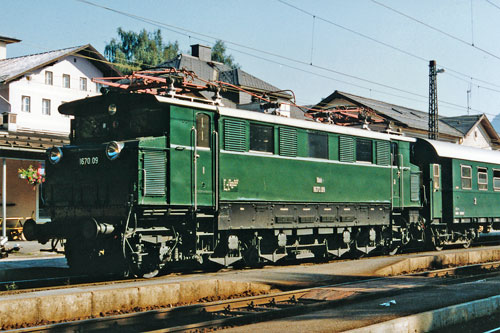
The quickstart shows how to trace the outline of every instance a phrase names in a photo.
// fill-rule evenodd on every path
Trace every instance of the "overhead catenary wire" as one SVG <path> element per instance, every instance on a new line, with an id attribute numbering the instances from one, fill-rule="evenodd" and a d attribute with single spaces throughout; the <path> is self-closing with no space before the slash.
<path id="1" fill-rule="evenodd" d="M 321 17 L 312 13 L 301 8 L 291 4 L 283 0 L 276 0 L 285 5 L 295 9 L 307 15 L 313 16 L 317 19 L 321 20 L 336 27 L 344 30 L 389 48 L 419 60 L 427 62 L 430 60 L 415 54 L 379 40 L 341 25 L 330 20 Z M 500 87 L 500 85 L 495 83 L 490 82 L 476 78 L 470 75 L 446 66 L 440 65 L 445 69 L 468 78 L 471 78 L 477 81 L 494 86 Z M 470 46 L 470 43 L 453 36 L 452 35 L 426 24 L 411 17 L 403 13 L 396 11 L 397 13 L 407 17 L 416 21 L 431 28 L 448 35 L 453 38 L 463 42 Z M 382 4 L 374 0 L 371 0 L 375 3 L 394 11 L 392 8 Z M 493 54 L 490 55 L 500 60 L 500 57 Z M 488 51 L 475 47 L 480 50 L 489 54 Z"/>
<path id="2" fill-rule="evenodd" d="M 244 45 L 243 44 L 215 37 L 202 33 L 146 18 L 133 14 L 128 13 L 105 6 L 97 4 L 87 0 L 74 0 L 97 7 L 147 23 L 189 37 L 208 42 L 198 37 L 193 37 L 193 35 L 197 35 L 216 40 L 220 40 L 226 43 L 249 50 L 261 53 L 296 63 L 309 66 L 315 68 L 357 80 L 376 85 L 407 94 L 427 99 L 428 96 L 416 93 L 381 83 L 366 79 L 353 75 L 334 70 L 330 68 L 319 66 L 286 56 Z M 262 59 L 268 61 L 274 62 L 286 67 L 297 69 L 297 68 L 289 65 L 271 60 L 267 58 L 261 57 L 236 49 L 228 47 L 228 49 Z M 468 107 L 446 101 L 439 100 L 440 103 L 448 105 L 460 110 L 464 110 Z M 385 45 L 394 49 L 399 50 L 399 49 L 357 32 L 351 29 L 343 27 L 342 28 Z M 419 57 L 403 50 L 400 51 L 406 54 L 411 55 L 427 62 L 425 58 Z M 300 70 L 314 75 L 318 75 L 317 73 L 300 69 Z M 289 4 L 282 0 L 277 0 L 287 5 Z M 375 91 L 374 89 L 363 87 L 368 90 Z M 301 8 L 291 6 L 304 12 Z M 475 111 L 483 113 L 483 111 L 474 109 Z M 406 98 L 408 97 L 398 96 L 397 97 Z M 317 16 L 316 19 L 323 19 Z M 326 22 L 335 23 L 326 20 Z M 387 94 L 391 93 L 381 92 Z M 307 12 L 310 15 L 315 16 Z M 352 83 L 347 83 L 353 85 Z M 461 73 L 459 74 L 466 75 Z"/>

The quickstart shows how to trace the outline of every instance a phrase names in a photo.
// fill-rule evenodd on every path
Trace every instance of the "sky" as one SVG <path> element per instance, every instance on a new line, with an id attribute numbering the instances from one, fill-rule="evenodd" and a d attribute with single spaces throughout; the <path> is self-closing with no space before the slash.
<path id="1" fill-rule="evenodd" d="M 439 114 L 445 116 L 485 113 L 491 121 L 500 111 L 500 0 L 252 0 L 155 0 L 26 0 L 20 1 L 0 0 L 0 36 L 22 39 L 21 43 L 7 45 L 7 57 L 14 57 L 81 45 L 90 44 L 103 54 L 106 43 L 117 36 L 117 28 L 139 32 L 143 28 L 149 31 L 160 29 L 165 41 L 178 41 L 183 52 L 188 54 L 191 44 L 213 45 L 216 39 L 223 40 L 232 55 L 243 70 L 280 88 L 293 90 L 300 105 L 316 104 L 336 90 L 412 108 L 427 112 L 429 88 L 429 60 L 436 60 L 438 67 L 446 70 L 437 77 Z"/>

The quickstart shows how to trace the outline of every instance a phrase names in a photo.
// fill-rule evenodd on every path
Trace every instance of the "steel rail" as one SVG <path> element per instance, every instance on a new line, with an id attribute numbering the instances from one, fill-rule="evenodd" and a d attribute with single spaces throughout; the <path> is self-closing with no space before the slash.
<path id="1" fill-rule="evenodd" d="M 495 267 L 500 267 L 500 261 L 469 265 L 383 277 L 367 278 L 335 284 L 284 292 L 219 301 L 202 304 L 198 304 L 105 317 L 26 328 L 22 328 L 22 332 L 64 332 L 77 330 L 82 331 L 88 331 L 103 330 L 110 331 L 115 329 L 122 330 L 126 327 L 134 327 L 141 331 L 148 332 L 176 332 L 247 324 L 292 316 L 320 310 L 344 304 L 347 299 L 327 300 L 300 299 L 306 294 L 318 290 L 362 283 L 376 282 L 403 277 L 439 277 L 448 276 L 458 273 L 465 273 Z M 427 283 L 415 287 L 375 292 L 357 296 L 356 301 L 361 301 L 380 297 L 393 296 L 410 291 L 432 287 Z M 440 280 L 436 285 L 447 284 L 457 284 L 479 278 L 500 275 L 500 272 L 496 271 L 457 278 L 450 280 Z M 15 332 L 20 330 L 11 330 Z"/>

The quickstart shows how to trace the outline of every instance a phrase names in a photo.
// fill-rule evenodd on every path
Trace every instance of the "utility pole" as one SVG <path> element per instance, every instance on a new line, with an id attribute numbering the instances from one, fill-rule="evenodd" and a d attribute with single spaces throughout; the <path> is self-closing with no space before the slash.
<path id="1" fill-rule="evenodd" d="M 429 139 L 437 140 L 439 136 L 438 121 L 439 123 L 438 114 L 438 109 L 437 86 L 437 74 L 445 71 L 442 69 L 436 70 L 436 60 L 431 60 L 429 64 L 429 108 L 428 131 L 428 135 Z"/>

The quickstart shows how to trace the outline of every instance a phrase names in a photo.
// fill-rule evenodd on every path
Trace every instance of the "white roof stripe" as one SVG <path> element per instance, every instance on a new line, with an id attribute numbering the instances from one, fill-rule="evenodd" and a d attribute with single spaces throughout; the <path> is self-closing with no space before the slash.
<path id="1" fill-rule="evenodd" d="M 460 145 L 448 142 L 438 141 L 427 139 L 417 139 L 420 140 L 425 141 L 431 145 L 434 149 L 439 157 L 444 157 L 472 161 L 489 163 L 496 164 L 500 164 L 500 152 L 498 151 L 484 149 Z"/>
<path id="2" fill-rule="evenodd" d="M 169 103 L 179 105 L 195 108 L 216 111 L 217 109 L 222 116 L 229 116 L 242 119 L 258 121 L 275 124 L 327 132 L 383 140 L 395 140 L 411 142 L 415 142 L 416 138 L 388 134 L 350 127 L 319 123 L 317 122 L 298 119 L 279 116 L 252 111 L 242 110 L 224 107 L 218 107 L 211 105 L 160 96 L 155 96 L 159 102 Z"/>

